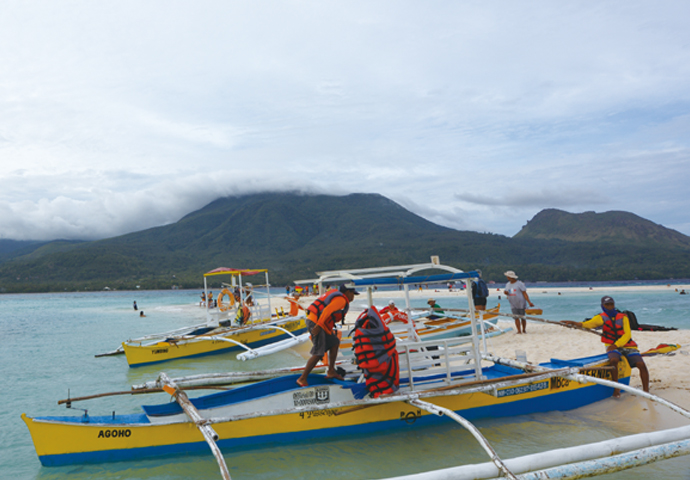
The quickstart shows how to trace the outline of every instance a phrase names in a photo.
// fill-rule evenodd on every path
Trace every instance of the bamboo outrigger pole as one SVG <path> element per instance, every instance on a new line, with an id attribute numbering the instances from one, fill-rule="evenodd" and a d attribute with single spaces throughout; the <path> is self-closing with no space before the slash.
<path id="1" fill-rule="evenodd" d="M 196 425 L 209 445 L 217 461 L 220 468 L 221 474 L 224 480 L 231 480 L 229 472 L 223 456 L 216 443 L 219 437 L 208 421 L 202 417 L 187 396 L 185 392 L 179 389 L 175 383 L 171 381 L 165 373 L 161 372 L 159 375 L 160 382 L 164 384 L 163 389 L 175 398 L 175 399 L 188 416 Z"/>
<path id="2" fill-rule="evenodd" d="M 468 430 L 472 434 L 482 447 L 489 455 L 492 461 L 503 474 L 503 476 L 512 480 L 517 480 L 517 478 L 508 468 L 495 451 L 488 441 L 474 425 L 463 417 L 451 410 L 434 404 L 417 399 L 407 401 L 410 404 L 416 406 L 438 416 L 446 415 L 454 420 Z"/>

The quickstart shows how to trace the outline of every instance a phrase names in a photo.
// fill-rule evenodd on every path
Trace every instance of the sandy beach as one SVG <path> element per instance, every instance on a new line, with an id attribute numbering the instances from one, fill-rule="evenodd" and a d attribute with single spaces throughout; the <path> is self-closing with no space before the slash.
<path id="1" fill-rule="evenodd" d="M 501 328 L 514 328 L 510 332 L 488 339 L 488 348 L 491 353 L 508 358 L 516 358 L 516 350 L 525 351 L 529 363 L 539 363 L 555 358 L 575 358 L 603 353 L 605 349 L 599 337 L 588 332 L 529 320 L 526 334 L 515 334 L 514 321 L 506 318 L 498 321 Z M 690 330 L 678 330 L 669 332 L 633 332 L 633 338 L 643 352 L 662 343 L 680 344 L 682 347 L 671 355 L 660 355 L 644 358 L 650 373 L 650 392 L 690 410 L 690 348 Z M 619 402 L 615 413 L 622 418 L 629 415 L 632 429 L 638 427 L 667 428 L 690 423 L 672 411 L 646 400 L 624 395 L 620 400 L 607 400 L 613 402 Z M 602 295 L 625 291 L 645 290 L 672 291 L 684 289 L 690 293 L 690 285 L 657 286 L 573 287 L 567 289 L 531 287 L 529 293 L 568 294 L 601 290 Z M 443 306 L 443 297 L 466 295 L 457 291 L 450 292 L 445 289 L 426 289 L 422 291 L 410 291 L 410 297 L 419 299 L 433 297 Z M 391 295 L 400 297 L 402 292 L 373 292 L 374 304 L 383 306 Z M 635 368 L 631 380 L 631 386 L 642 388 L 639 374 Z M 354 323 L 361 310 L 352 310 L 347 317 L 347 323 Z M 314 296 L 300 298 L 300 303 L 306 307 L 314 300 Z M 510 313 L 506 302 L 501 307 L 501 312 Z M 279 305 L 288 308 L 283 296 L 279 300 Z M 492 293 L 498 286 L 502 290 L 503 285 L 490 285 Z M 367 301 L 364 294 L 357 297 L 358 300 Z"/>

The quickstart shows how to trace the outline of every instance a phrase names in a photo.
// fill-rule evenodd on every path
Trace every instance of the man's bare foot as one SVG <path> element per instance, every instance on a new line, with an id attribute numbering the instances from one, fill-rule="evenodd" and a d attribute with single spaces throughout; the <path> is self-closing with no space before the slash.
<path id="1" fill-rule="evenodd" d="M 308 386 L 308 382 L 305 380 L 300 379 L 302 378 L 298 378 L 296 381 L 297 384 L 302 387 L 306 387 Z"/>
<path id="2" fill-rule="evenodd" d="M 344 379 L 340 374 L 335 371 L 331 372 L 328 372 L 325 378 L 332 379 L 344 380 Z"/>
<path id="3" fill-rule="evenodd" d="M 614 390 L 613 394 L 613 398 L 620 398 L 621 396 L 620 391 L 618 390 Z"/>

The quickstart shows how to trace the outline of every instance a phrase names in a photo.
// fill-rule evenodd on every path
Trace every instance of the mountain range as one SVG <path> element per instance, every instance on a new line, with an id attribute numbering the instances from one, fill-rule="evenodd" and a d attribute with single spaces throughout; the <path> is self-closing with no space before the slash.
<path id="1" fill-rule="evenodd" d="M 273 285 L 284 285 L 298 279 L 314 278 L 317 271 L 341 268 L 353 268 L 429 262 L 430 255 L 439 255 L 442 263 L 465 269 L 483 269 L 484 279 L 504 282 L 503 271 L 513 269 L 526 280 L 563 281 L 685 278 L 690 276 L 690 237 L 627 212 L 586 213 L 574 214 L 554 209 L 542 210 L 512 238 L 501 235 L 456 230 L 434 224 L 408 211 L 396 203 L 378 194 L 353 194 L 345 196 L 305 195 L 294 193 L 262 193 L 221 198 L 171 224 L 98 241 L 21 242 L 10 240 L 0 241 L 0 291 L 11 292 L 118 289 L 183 287 L 196 288 L 202 285 L 202 274 L 216 267 L 267 268 Z"/>

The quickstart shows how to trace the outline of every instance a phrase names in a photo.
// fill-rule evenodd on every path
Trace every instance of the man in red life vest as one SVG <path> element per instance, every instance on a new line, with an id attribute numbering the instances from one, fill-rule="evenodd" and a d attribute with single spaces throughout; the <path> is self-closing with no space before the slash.
<path id="1" fill-rule="evenodd" d="M 308 386 L 308 375 L 327 351 L 329 355 L 327 378 L 336 378 L 342 380 L 342 376 L 337 373 L 335 366 L 340 341 L 335 330 L 335 324 L 339 321 L 343 322 L 348 311 L 350 303 L 358 293 L 355 289 L 353 283 L 340 286 L 339 290 L 332 289 L 323 294 L 307 308 L 307 325 L 311 335 L 313 346 L 310 352 L 311 356 L 307 362 L 304 371 L 297 381 L 300 386 Z"/>
<path id="2" fill-rule="evenodd" d="M 632 368 L 638 368 L 644 391 L 649 393 L 649 373 L 636 343 L 632 340 L 629 320 L 627 316 L 616 309 L 614 301 L 609 295 L 601 298 L 602 313 L 584 322 L 562 321 L 561 323 L 590 329 L 601 327 L 603 332 L 601 340 L 607 345 L 606 349 L 611 366 L 617 367 L 621 357 L 625 356 Z M 618 381 L 618 371 L 616 367 L 613 372 L 613 381 Z M 620 391 L 616 388 L 612 396 L 620 398 Z"/>

